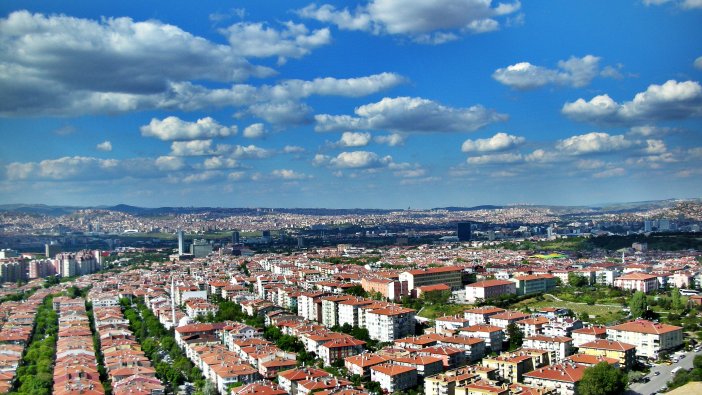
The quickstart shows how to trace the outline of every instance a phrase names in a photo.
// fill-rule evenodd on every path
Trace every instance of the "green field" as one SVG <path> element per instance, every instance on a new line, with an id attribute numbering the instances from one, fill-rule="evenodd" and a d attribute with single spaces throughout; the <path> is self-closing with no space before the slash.
<path id="1" fill-rule="evenodd" d="M 417 315 L 423 317 L 430 319 L 435 319 L 439 317 L 450 315 L 463 314 L 463 311 L 474 307 L 473 305 L 463 304 L 447 304 L 443 305 L 428 305 L 423 307 Z"/>
<path id="2" fill-rule="evenodd" d="M 598 324 L 607 324 L 623 320 L 625 316 L 621 306 L 615 305 L 588 305 L 583 303 L 579 303 L 564 301 L 556 301 L 546 295 L 544 300 L 538 301 L 534 298 L 528 299 L 515 304 L 510 309 L 522 310 L 528 307 L 532 311 L 538 308 L 548 307 L 565 308 L 572 310 L 578 316 L 584 312 L 590 316 L 590 322 Z"/>

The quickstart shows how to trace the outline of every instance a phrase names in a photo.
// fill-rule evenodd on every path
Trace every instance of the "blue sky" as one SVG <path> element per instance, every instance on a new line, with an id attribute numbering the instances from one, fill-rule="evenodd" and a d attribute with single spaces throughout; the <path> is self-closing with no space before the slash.
<path id="1" fill-rule="evenodd" d="M 0 134 L 0 202 L 93 205 L 124 203 L 143 206 L 310 207 L 413 208 L 521 203 L 572 205 L 702 196 L 702 0 L 656 0 L 532 2 L 476 0 L 372 0 L 354 2 L 267 1 L 205 2 L 168 1 L 74 2 L 14 1 L 0 4 Z"/>

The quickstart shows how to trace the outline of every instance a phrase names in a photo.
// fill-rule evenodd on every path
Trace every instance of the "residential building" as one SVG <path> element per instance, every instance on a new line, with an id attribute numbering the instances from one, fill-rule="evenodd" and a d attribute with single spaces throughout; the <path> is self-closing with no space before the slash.
<path id="1" fill-rule="evenodd" d="M 524 374 L 524 384 L 540 387 L 553 388 L 558 395 L 576 395 L 576 385 L 582 378 L 586 367 L 582 365 L 572 364 L 567 364 L 550 365 Z"/>
<path id="2" fill-rule="evenodd" d="M 464 317 L 469 321 L 469 325 L 487 324 L 489 321 L 489 317 L 493 315 L 505 312 L 506 310 L 501 308 L 490 306 L 485 306 L 467 310 L 464 311 Z"/>
<path id="3" fill-rule="evenodd" d="M 511 279 L 515 283 L 517 295 L 527 295 L 548 292 L 556 287 L 556 277 L 550 274 L 542 274 L 540 275 L 534 275 L 518 276 Z"/>
<path id="4" fill-rule="evenodd" d="M 606 327 L 602 326 L 590 326 L 590 327 L 578 329 L 572 331 L 573 345 L 574 347 L 578 347 L 582 344 L 597 340 L 598 339 L 603 339 L 607 338 L 607 332 Z"/>
<path id="5" fill-rule="evenodd" d="M 386 363 L 377 365 L 371 367 L 371 380 L 379 383 L 382 389 L 390 393 L 409 389 L 417 385 L 417 369 L 413 367 Z"/>
<path id="6" fill-rule="evenodd" d="M 485 345 L 493 352 L 501 352 L 504 340 L 505 340 L 505 334 L 502 328 L 493 325 L 479 324 L 464 328 L 459 331 L 459 335 L 462 336 L 472 337 L 481 339 L 485 341 Z"/>
<path id="7" fill-rule="evenodd" d="M 634 368 L 636 361 L 636 348 L 634 345 L 616 341 L 600 339 L 579 345 L 579 352 L 583 354 L 616 359 L 621 367 L 627 369 Z"/>
<path id="8" fill-rule="evenodd" d="M 640 291 L 647 293 L 652 292 L 658 289 L 658 280 L 657 276 L 640 272 L 630 272 L 619 277 L 614 280 L 614 287 L 615 287 L 627 290 Z"/>
<path id="9" fill-rule="evenodd" d="M 637 356 L 643 356 L 649 358 L 657 358 L 660 353 L 674 350 L 683 345 L 683 328 L 676 326 L 644 320 L 636 320 L 607 328 L 607 339 L 630 344 L 635 346 Z"/>
<path id="10" fill-rule="evenodd" d="M 554 337 L 539 335 L 526 337 L 523 342 L 522 347 L 550 351 L 553 357 L 549 359 L 550 363 L 560 362 L 573 353 L 573 339 L 568 337 L 560 337 L 558 336 Z"/>
<path id="11" fill-rule="evenodd" d="M 516 285 L 514 281 L 500 280 L 487 280 L 466 285 L 465 289 L 466 293 L 466 301 L 469 303 L 473 303 L 484 300 L 496 298 L 502 295 L 513 294 L 517 293 Z"/>
<path id="12" fill-rule="evenodd" d="M 462 268 L 454 266 L 447 266 L 434 268 L 413 270 L 400 273 L 399 280 L 406 282 L 408 291 L 412 291 L 416 287 L 427 285 L 444 284 L 448 285 L 453 289 L 458 289 L 462 287 Z"/>
<path id="13" fill-rule="evenodd" d="M 400 338 L 414 334 L 415 326 L 415 318 L 416 310 L 397 306 L 389 306 L 389 307 L 371 310 L 366 313 L 366 328 L 368 329 L 370 338 L 384 342 L 390 342 Z"/>

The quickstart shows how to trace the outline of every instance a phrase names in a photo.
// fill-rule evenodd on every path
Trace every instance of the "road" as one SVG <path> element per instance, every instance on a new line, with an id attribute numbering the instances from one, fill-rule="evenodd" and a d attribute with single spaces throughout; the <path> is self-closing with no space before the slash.
<path id="1" fill-rule="evenodd" d="M 648 376 L 651 380 L 647 383 L 635 383 L 631 385 L 629 390 L 624 395 L 648 395 L 656 393 L 672 379 L 671 371 L 680 365 L 683 369 L 691 369 L 692 367 L 693 359 L 696 354 L 702 354 L 702 352 L 698 353 L 692 351 L 685 354 L 685 358 L 681 359 L 678 363 L 674 363 L 668 366 L 663 364 L 653 366 Z M 661 374 L 657 376 L 653 373 L 657 371 Z"/>

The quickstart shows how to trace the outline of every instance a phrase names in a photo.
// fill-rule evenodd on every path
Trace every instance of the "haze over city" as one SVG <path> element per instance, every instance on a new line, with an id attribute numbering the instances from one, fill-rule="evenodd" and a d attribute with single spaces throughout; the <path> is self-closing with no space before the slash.
<path id="1" fill-rule="evenodd" d="M 52 2 L 16 1 L 0 4 L 0 129 L 4 138 L 0 150 L 0 202 L 85 206 L 125 204 L 149 207 L 173 206 L 381 208 L 421 208 L 519 203 L 573 205 L 699 197 L 702 192 L 702 86 L 702 11 L 697 0 L 498 2 L 470 0 L 414 1 L 371 0 L 343 4 L 305 1 L 173 2 Z"/>

